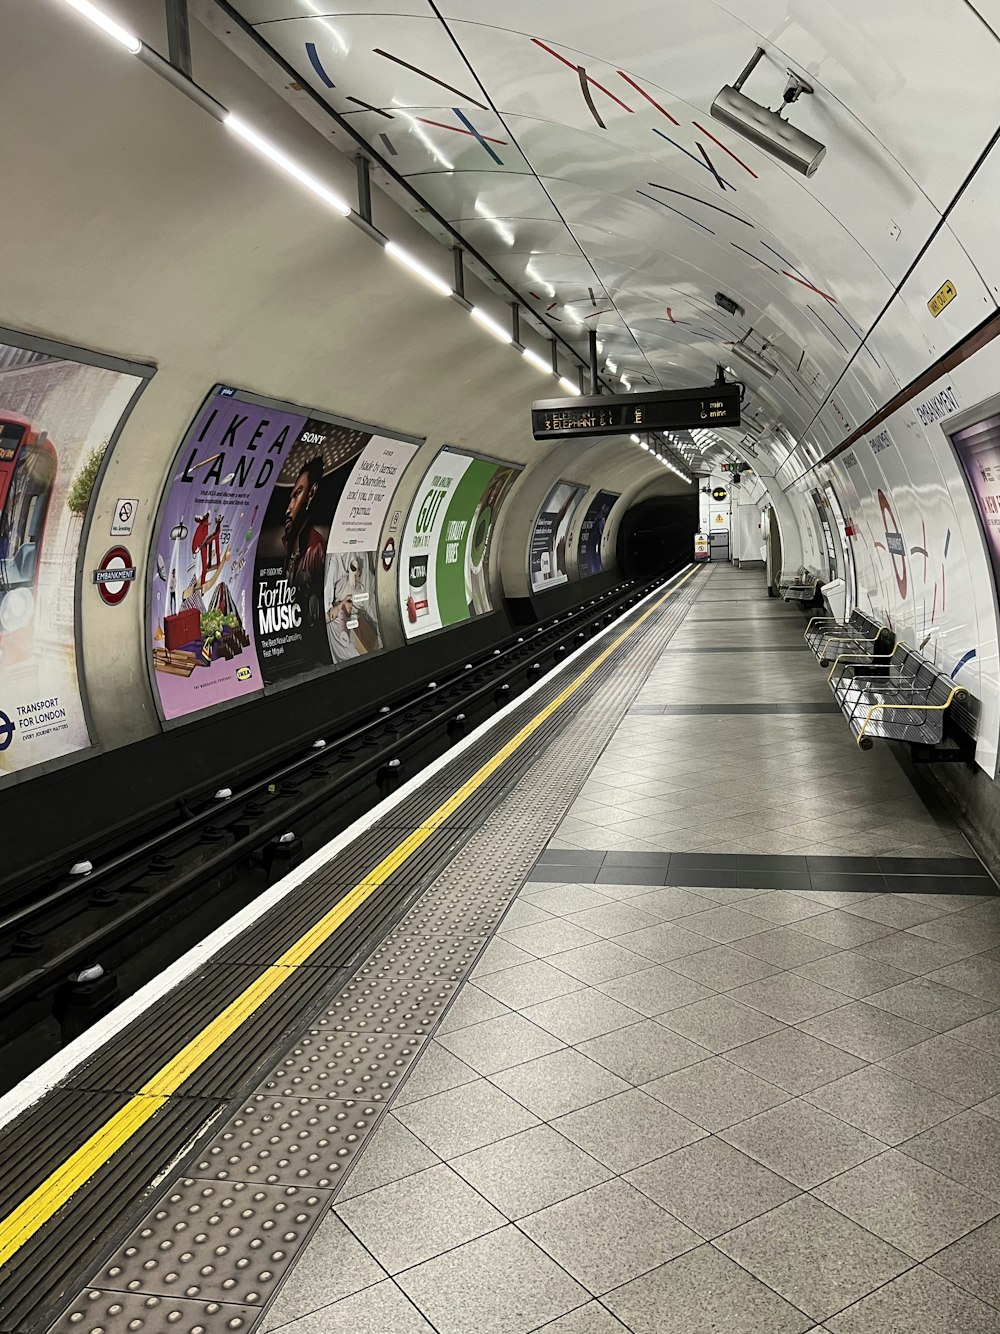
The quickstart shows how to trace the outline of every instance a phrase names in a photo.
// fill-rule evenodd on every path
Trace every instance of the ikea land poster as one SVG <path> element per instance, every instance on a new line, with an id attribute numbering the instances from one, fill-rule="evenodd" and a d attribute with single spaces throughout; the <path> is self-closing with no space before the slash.
<path id="1" fill-rule="evenodd" d="M 488 584 L 489 556 L 499 510 L 519 470 L 493 461 L 443 449 L 431 464 L 411 507 L 404 532 L 399 569 L 399 591 L 405 634 L 411 639 L 492 611 Z"/>
<path id="2" fill-rule="evenodd" d="M 585 495 L 587 488 L 561 480 L 552 488 L 535 521 L 531 538 L 529 558 L 532 591 L 537 591 L 567 582 L 568 576 L 566 544 L 569 530 L 578 507 Z"/>
<path id="3" fill-rule="evenodd" d="M 585 578 L 603 571 L 602 548 L 602 540 L 607 520 L 616 502 L 620 497 L 616 494 L 600 491 L 595 497 L 588 508 L 581 525 L 578 548 L 578 569 L 580 578 Z"/>
<path id="4" fill-rule="evenodd" d="M 997 590 L 1000 590 L 1000 415 L 995 415 L 954 433 L 951 438 L 966 477 L 982 525 Z"/>
<path id="5" fill-rule="evenodd" d="M 99 463 L 144 378 L 25 347 L 0 344 L 0 777 L 90 747 L 76 660 L 77 567 L 85 519 Z"/>

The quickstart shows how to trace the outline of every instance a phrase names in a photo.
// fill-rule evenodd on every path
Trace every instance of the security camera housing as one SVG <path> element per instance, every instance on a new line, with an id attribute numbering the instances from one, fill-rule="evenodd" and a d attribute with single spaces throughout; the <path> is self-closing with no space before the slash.
<path id="1" fill-rule="evenodd" d="M 826 153 L 826 147 L 782 118 L 780 114 L 760 105 L 732 86 L 726 85 L 719 93 L 711 107 L 711 116 L 794 170 L 808 177 L 814 175 Z"/>

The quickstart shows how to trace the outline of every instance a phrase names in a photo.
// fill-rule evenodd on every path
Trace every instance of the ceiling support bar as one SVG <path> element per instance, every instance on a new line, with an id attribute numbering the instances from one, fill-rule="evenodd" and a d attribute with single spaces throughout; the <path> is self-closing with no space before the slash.
<path id="1" fill-rule="evenodd" d="M 190 79 L 192 71 L 188 0 L 164 0 L 165 8 L 169 63 Z"/>

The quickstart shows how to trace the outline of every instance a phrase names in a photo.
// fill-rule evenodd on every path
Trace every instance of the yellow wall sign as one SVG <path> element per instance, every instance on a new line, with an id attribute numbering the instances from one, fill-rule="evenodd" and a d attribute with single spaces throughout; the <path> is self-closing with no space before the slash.
<path id="1" fill-rule="evenodd" d="M 957 295 L 957 290 L 951 281 L 947 280 L 927 303 L 928 309 L 931 315 L 936 318 Z"/>

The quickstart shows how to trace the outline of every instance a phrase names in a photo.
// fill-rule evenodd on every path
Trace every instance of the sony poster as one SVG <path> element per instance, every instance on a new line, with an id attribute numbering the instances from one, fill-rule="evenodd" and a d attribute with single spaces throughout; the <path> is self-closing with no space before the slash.
<path id="1" fill-rule="evenodd" d="M 160 518 L 150 605 L 154 675 L 164 717 L 171 720 L 260 690 L 263 679 L 255 641 L 257 606 L 254 572 L 257 543 L 275 484 L 306 423 L 305 416 L 244 401 L 225 388 L 211 396 L 189 429 L 177 458 Z"/>
<path id="2" fill-rule="evenodd" d="M 406 637 L 411 639 L 492 611 L 489 589 L 489 556 L 499 510 L 519 471 L 486 459 L 445 450 L 436 457 L 419 488 L 409 514 L 403 538 L 399 575 L 400 600 Z"/>
<path id="3" fill-rule="evenodd" d="M 22 347 L 0 344 L 0 776 L 88 748 L 90 743 L 77 672 L 75 633 L 78 559 L 86 515 L 100 463 L 143 378 Z"/>
<path id="4" fill-rule="evenodd" d="M 1000 415 L 996 415 L 958 431 L 951 436 L 980 518 L 993 571 L 996 589 L 1000 590 Z"/>
<path id="5" fill-rule="evenodd" d="M 532 533 L 529 559 L 532 590 L 536 592 L 566 582 L 568 578 L 567 555 L 567 537 L 576 511 L 588 489 L 569 482 L 560 481 L 551 490 L 536 519 Z"/>
<path id="6" fill-rule="evenodd" d="M 353 465 L 335 511 L 328 540 L 324 598 L 326 630 L 330 654 L 336 665 L 351 661 L 383 647 L 376 589 L 379 535 L 402 474 L 416 452 L 417 445 L 373 435 Z"/>
<path id="7" fill-rule="evenodd" d="M 615 494 L 601 491 L 595 497 L 588 508 L 581 525 L 578 549 L 578 563 L 579 577 L 583 579 L 603 571 L 602 549 L 602 540 L 608 518 L 619 496 Z"/>

